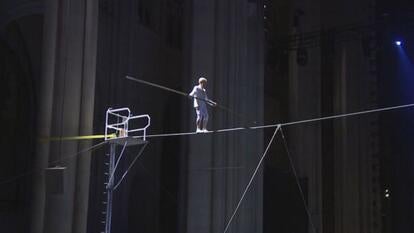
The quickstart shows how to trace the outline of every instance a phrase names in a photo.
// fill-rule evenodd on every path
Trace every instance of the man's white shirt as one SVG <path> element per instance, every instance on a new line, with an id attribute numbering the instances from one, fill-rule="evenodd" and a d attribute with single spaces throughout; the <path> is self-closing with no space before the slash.
<path id="1" fill-rule="evenodd" d="M 188 95 L 195 97 L 194 100 L 194 108 L 200 107 L 201 108 L 206 107 L 206 102 L 199 99 L 202 99 L 208 101 L 209 101 L 208 96 L 207 98 L 206 90 L 198 85 L 195 85 L 191 93 Z"/>

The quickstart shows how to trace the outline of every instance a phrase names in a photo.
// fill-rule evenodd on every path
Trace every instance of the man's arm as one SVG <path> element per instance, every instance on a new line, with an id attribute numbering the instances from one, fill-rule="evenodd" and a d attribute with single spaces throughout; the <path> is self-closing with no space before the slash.
<path id="1" fill-rule="evenodd" d="M 207 97 L 206 98 L 207 105 L 208 103 L 211 107 L 212 106 L 214 107 L 218 104 Z"/>
<path id="2" fill-rule="evenodd" d="M 208 98 L 207 94 L 206 93 L 205 99 L 207 104 L 209 104 L 209 105 L 214 107 L 218 104 L 217 103 Z"/>
<path id="3" fill-rule="evenodd" d="M 191 93 L 188 94 L 188 96 L 194 97 L 195 94 L 197 90 L 196 89 L 198 88 L 194 87 Z"/>
<path id="4" fill-rule="evenodd" d="M 217 106 L 217 103 L 211 100 L 208 100 L 207 102 L 209 105 L 214 107 Z"/>

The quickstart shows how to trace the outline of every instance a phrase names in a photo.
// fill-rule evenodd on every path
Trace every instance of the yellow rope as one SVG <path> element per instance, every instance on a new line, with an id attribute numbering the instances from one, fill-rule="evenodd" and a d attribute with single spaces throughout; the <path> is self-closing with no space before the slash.
<path id="1" fill-rule="evenodd" d="M 81 136 L 76 136 L 60 137 L 56 137 L 40 138 L 39 140 L 40 142 L 59 141 L 64 141 L 83 140 L 89 140 L 96 139 L 105 138 L 105 135 L 85 135 Z M 106 136 L 109 138 L 115 138 L 116 136 L 116 134 L 110 134 Z"/>

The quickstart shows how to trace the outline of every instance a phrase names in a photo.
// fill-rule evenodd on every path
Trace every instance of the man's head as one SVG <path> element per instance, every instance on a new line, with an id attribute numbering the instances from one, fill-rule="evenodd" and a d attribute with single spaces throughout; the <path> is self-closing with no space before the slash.
<path id="1" fill-rule="evenodd" d="M 198 81 L 201 87 L 204 88 L 207 86 L 207 79 L 203 77 L 200 77 Z"/>

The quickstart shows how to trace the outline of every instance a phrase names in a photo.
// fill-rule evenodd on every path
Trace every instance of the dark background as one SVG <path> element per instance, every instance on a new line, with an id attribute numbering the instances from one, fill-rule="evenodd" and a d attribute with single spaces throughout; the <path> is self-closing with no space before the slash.
<path id="1" fill-rule="evenodd" d="M 181 84 L 181 77 L 185 72 L 182 68 L 185 62 L 181 60 L 183 49 L 182 29 L 184 24 L 182 17 L 169 15 L 168 7 L 163 18 L 169 30 L 158 30 L 154 21 L 161 17 L 151 17 L 158 7 L 147 0 L 142 6 L 128 1 L 120 8 L 114 8 L 110 1 L 100 1 L 96 93 L 94 127 L 96 133 L 102 133 L 103 114 L 107 106 L 116 107 L 127 105 L 136 112 L 144 105 L 157 124 L 152 132 L 169 132 L 190 130 L 179 121 L 186 115 L 185 111 L 175 111 L 188 105 L 187 101 L 178 96 L 157 90 L 131 85 L 124 80 L 113 79 L 125 75 L 153 77 L 152 81 L 183 91 L 189 90 L 191 84 Z M 2 130 L 0 145 L 2 149 L 0 168 L 0 232 L 27 232 L 30 227 L 29 211 L 31 198 L 31 187 L 30 176 L 39 171 L 20 177 L 24 172 L 34 170 L 31 165 L 35 148 L 36 109 L 39 103 L 37 88 L 41 67 L 42 33 L 43 24 L 42 1 L 37 1 L 38 5 L 23 15 L 0 25 L 0 98 Z M 169 138 L 155 140 L 147 149 L 147 155 L 142 157 L 126 180 L 122 191 L 115 196 L 115 201 L 125 203 L 115 209 L 114 218 L 115 225 L 123 226 L 116 231 L 181 233 L 180 219 L 186 217 L 179 204 L 185 196 L 180 192 L 179 183 L 183 181 L 180 164 L 176 158 L 182 156 L 184 139 Z M 388 189 L 391 196 L 382 198 L 381 211 L 373 214 L 382 216 L 382 232 L 414 232 L 414 157 L 412 141 L 414 137 L 414 109 L 404 109 L 380 114 L 380 151 L 377 155 L 379 159 L 381 191 Z M 391 1 L 377 0 L 376 23 L 369 26 L 376 34 L 378 54 L 377 60 L 379 87 L 377 95 L 380 107 L 414 103 L 414 70 L 411 62 L 414 57 L 414 2 L 398 0 Z M 264 176 L 264 232 L 306 232 L 308 221 L 282 144 L 276 144 L 274 149 L 280 156 L 266 160 Z M 288 89 L 289 60 L 286 54 L 269 45 L 265 43 L 265 67 L 278 64 L 278 71 L 265 69 L 265 97 L 277 99 L 281 106 L 279 114 L 265 113 L 265 121 L 290 121 Z M 335 219 L 332 205 L 335 188 L 333 177 L 332 144 L 333 124 L 325 121 L 321 126 L 324 140 L 322 148 L 323 152 L 324 211 L 328 214 L 323 217 L 324 232 L 332 232 Z M 106 148 L 96 152 L 92 158 L 88 226 L 88 232 L 99 232 L 102 228 L 103 175 Z M 333 38 L 341 36 L 334 29 L 316 32 L 319 39 L 322 59 L 321 88 L 323 99 L 321 105 L 323 115 L 333 115 L 333 91 L 331 62 Z M 1 1 L 1 17 L 6 18 L 19 3 L 12 1 Z M 135 6 L 140 13 L 133 23 L 122 13 Z M 268 29 L 270 34 L 290 35 L 289 26 Z M 137 151 L 130 149 L 121 168 L 125 169 Z M 307 198 L 308 179 L 301 177 L 300 182 Z M 291 16 L 285 15 L 279 25 L 291 25 Z M 392 42 L 397 39 L 403 40 L 402 48 L 397 48 Z M 125 57 L 134 61 L 142 67 L 125 63 Z M 280 43 L 282 50 L 291 48 L 288 43 Z M 146 101 L 138 96 L 154 96 Z M 275 12 L 266 12 L 269 18 L 274 17 Z M 265 131 L 265 138 L 271 137 L 271 131 Z M 265 0 L 269 6 L 277 1 Z M 113 37 L 114 32 L 125 36 Z M 117 43 L 119 38 L 123 39 L 125 43 Z M 121 96 L 110 93 L 128 93 Z M 160 154 L 156 157 L 147 156 L 152 154 Z M 276 72 L 278 79 L 272 78 Z M 12 182 L 3 183 L 11 178 Z"/>

